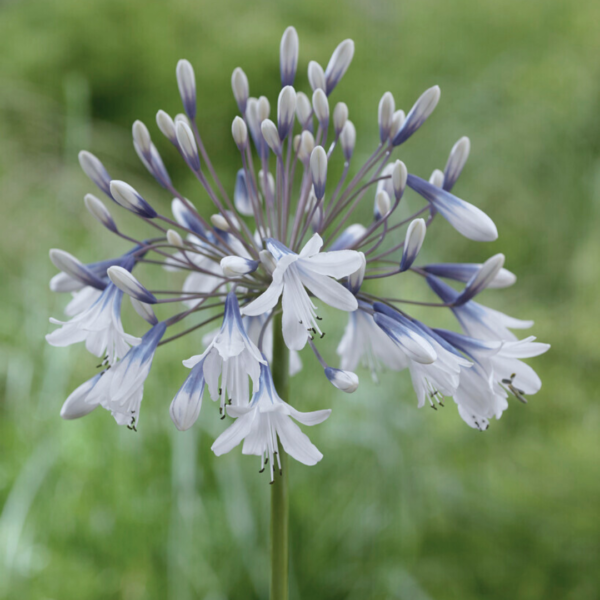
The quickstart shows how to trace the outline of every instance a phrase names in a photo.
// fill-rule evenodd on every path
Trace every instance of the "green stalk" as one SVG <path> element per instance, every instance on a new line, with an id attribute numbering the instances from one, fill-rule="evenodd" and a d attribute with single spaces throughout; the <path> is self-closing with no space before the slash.
<path id="1" fill-rule="evenodd" d="M 271 486 L 271 518 L 270 529 L 271 551 L 271 571 L 270 600 L 288 600 L 288 574 L 289 566 L 288 543 L 288 517 L 289 509 L 288 486 L 288 456 L 280 447 L 279 457 L 281 462 L 282 473 L 281 477 L 276 468 L 274 481 Z M 283 340 L 282 327 L 282 313 L 273 315 L 273 358 L 271 367 L 274 384 L 278 394 L 286 403 L 289 398 L 289 351 Z"/>

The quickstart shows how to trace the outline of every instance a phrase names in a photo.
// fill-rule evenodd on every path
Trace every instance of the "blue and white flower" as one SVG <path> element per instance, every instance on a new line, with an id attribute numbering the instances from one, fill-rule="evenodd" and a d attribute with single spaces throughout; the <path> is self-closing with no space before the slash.
<path id="1" fill-rule="evenodd" d="M 186 367 L 192 368 L 202 361 L 204 365 L 203 370 L 204 376 L 213 400 L 220 400 L 221 412 L 229 398 L 236 406 L 244 405 L 250 399 L 250 379 L 254 385 L 258 385 L 260 373 L 260 364 L 265 364 L 266 360 L 248 335 L 243 325 L 236 294 L 231 291 L 227 296 L 225 307 L 225 313 L 220 331 L 214 338 L 204 353 L 192 357 L 182 362 Z"/>
<path id="2" fill-rule="evenodd" d="M 305 287 L 325 303 L 335 308 L 349 312 L 356 310 L 358 306 L 356 298 L 344 286 L 333 280 L 348 276 L 360 268 L 362 262 L 358 252 L 347 250 L 320 252 L 324 240 L 315 233 L 298 255 L 274 239 L 267 240 L 267 247 L 277 262 L 277 267 L 274 272 L 272 282 L 267 291 L 242 309 L 243 315 L 258 316 L 273 309 L 282 295 L 283 319 L 283 333 L 286 344 L 290 349 L 301 350 L 307 342 L 310 329 L 322 334 L 317 321 L 316 307 L 312 302 Z"/>
<path id="3" fill-rule="evenodd" d="M 227 414 L 237 420 L 217 438 L 212 446 L 213 452 L 218 456 L 227 453 L 244 441 L 242 454 L 260 456 L 262 470 L 268 461 L 272 482 L 274 473 L 275 456 L 281 469 L 278 453 L 278 438 L 284 451 L 296 460 L 306 465 L 314 465 L 322 459 L 323 455 L 292 420 L 292 418 L 305 425 L 311 426 L 321 423 L 327 419 L 331 413 L 330 409 L 303 413 L 294 408 L 280 398 L 275 388 L 269 367 L 264 360 L 260 367 L 260 381 L 249 405 L 243 406 L 227 406 Z"/>

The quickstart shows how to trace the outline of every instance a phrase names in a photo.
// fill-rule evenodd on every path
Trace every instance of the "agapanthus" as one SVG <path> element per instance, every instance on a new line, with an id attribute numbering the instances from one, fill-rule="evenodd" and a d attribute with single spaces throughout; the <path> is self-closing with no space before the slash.
<path id="1" fill-rule="evenodd" d="M 435 169 L 429 179 L 412 174 L 400 158 L 401 146 L 425 124 L 441 98 L 437 85 L 425 91 L 407 112 L 397 108 L 392 94 L 386 91 L 377 107 L 378 143 L 364 164 L 355 164 L 356 133 L 347 104 L 330 100 L 353 59 L 354 43 L 346 39 L 335 50 L 325 70 L 314 60 L 308 65 L 309 95 L 294 89 L 298 59 L 298 36 L 293 28 L 286 29 L 280 50 L 281 91 L 276 102 L 250 94 L 248 78 L 240 67 L 234 70 L 231 82 L 239 113 L 232 121 L 232 154 L 239 153 L 240 165 L 232 180 L 221 181 L 201 138 L 202 115 L 197 113 L 194 69 L 188 61 L 179 61 L 175 74 L 185 113 L 172 117 L 160 109 L 156 116 L 157 127 L 167 140 L 181 156 L 215 208 L 204 215 L 191 200 L 182 195 L 170 177 L 146 125 L 137 120 L 133 126 L 134 151 L 164 191 L 163 198 L 144 199 L 131 185 L 113 178 L 98 158 L 86 151 L 79 153 L 82 169 L 109 201 L 143 219 L 151 234 L 143 241 L 123 233 L 102 201 L 88 193 L 84 201 L 92 216 L 113 234 L 133 245 L 126 255 L 86 265 L 65 251 L 51 251 L 52 261 L 62 271 L 51 280 L 51 290 L 75 294 L 65 312 L 72 318 L 46 337 L 54 346 L 83 342 L 91 353 L 101 357 L 100 372 L 74 391 L 60 413 L 66 419 L 83 417 L 99 405 L 111 412 L 118 424 L 137 429 L 144 385 L 158 347 L 187 334 L 196 336 L 198 353 L 183 363 L 191 370 L 170 405 L 171 418 L 179 430 L 189 429 L 199 418 L 205 386 L 213 400 L 219 400 L 221 417 L 235 419 L 213 444 L 217 456 L 244 441 L 243 452 L 269 461 L 272 479 L 280 442 L 285 452 L 308 466 L 317 463 L 323 456 L 291 419 L 310 426 L 322 422 L 331 414 L 327 406 L 313 412 L 300 412 L 301 398 L 281 399 L 272 380 L 274 321 L 292 355 L 286 368 L 296 373 L 301 367 L 299 351 L 313 351 L 331 385 L 351 394 L 360 383 L 354 370 L 365 365 L 376 379 L 382 368 L 410 373 L 419 406 L 444 406 L 444 397 L 454 398 L 461 417 L 471 426 L 483 430 L 506 409 L 512 396 L 521 401 L 540 390 L 541 382 L 533 370 L 519 359 L 540 355 L 549 348 L 530 337 L 519 342 L 510 329 L 530 327 L 532 322 L 518 320 L 473 301 L 483 289 L 509 287 L 517 278 L 504 268 L 504 255 L 496 254 L 484 263 L 451 263 L 419 264 L 419 254 L 438 214 L 461 235 L 478 242 L 494 241 L 499 236 L 492 219 L 480 209 L 452 194 L 471 148 L 465 136 L 453 146 L 444 170 Z M 427 282 L 439 298 L 426 303 L 398 297 L 380 297 L 368 290 L 371 280 L 392 278 L 394 290 L 402 290 L 408 276 Z M 348 324 L 339 344 L 340 368 L 329 365 L 318 347 L 322 336 L 332 331 L 326 318 L 332 308 L 348 313 Z M 412 304 L 453 312 L 463 333 L 433 329 L 409 313 Z M 128 295 L 137 313 L 151 326 L 141 339 L 125 332 L 121 324 L 122 296 Z M 173 272 L 176 290 L 152 290 L 150 268 L 157 265 Z M 409 187 L 425 204 L 408 216 L 403 199 Z M 201 329 L 222 321 L 218 331 L 209 335 Z M 358 213 L 373 215 L 366 222 L 357 222 Z M 158 320 L 153 310 L 172 311 Z M 459 290 L 441 280 L 458 281 Z M 372 203 L 368 211 L 358 209 Z"/>

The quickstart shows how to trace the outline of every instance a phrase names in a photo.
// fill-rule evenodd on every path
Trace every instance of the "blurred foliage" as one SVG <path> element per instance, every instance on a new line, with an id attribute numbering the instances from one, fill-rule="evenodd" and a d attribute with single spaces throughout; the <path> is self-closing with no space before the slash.
<path id="1" fill-rule="evenodd" d="M 333 406 L 333 417 L 310 434 L 326 458 L 315 468 L 291 465 L 292 599 L 591 600 L 599 596 L 600 479 L 598 475 L 600 408 L 597 403 L 600 270 L 600 126 L 599 5 L 596 1 L 460 0 L 305 2 L 149 0 L 21 0 L 0 4 L 0 189 L 2 197 L 0 359 L 0 599 L 249 599 L 267 597 L 268 484 L 252 459 L 235 452 L 216 461 L 209 447 L 223 426 L 209 400 L 195 429 L 181 435 L 169 421 L 168 404 L 186 373 L 180 361 L 199 350 L 201 335 L 179 340 L 158 356 L 147 388 L 139 434 L 118 427 L 103 410 L 77 422 L 63 422 L 57 414 L 68 392 L 89 376 L 95 362 L 75 348 L 54 350 L 45 344 L 49 315 L 59 316 L 65 301 L 50 294 L 46 283 L 54 271 L 47 258 L 48 247 L 64 247 L 85 261 L 111 256 L 124 247 L 94 224 L 80 200 L 91 187 L 77 166 L 77 150 L 87 148 L 98 154 L 114 177 L 129 180 L 157 206 L 168 207 L 169 198 L 153 184 L 133 152 L 128 128 L 136 117 L 153 126 L 155 110 L 181 111 L 174 76 L 175 61 L 185 56 L 196 66 L 201 130 L 219 172 L 232 188 L 237 162 L 229 127 L 236 110 L 228 82 L 234 66 L 244 67 L 254 95 L 267 94 L 274 107 L 278 90 L 278 44 L 285 26 L 295 24 L 302 43 L 297 87 L 307 90 L 306 67 L 311 58 L 325 64 L 336 44 L 348 36 L 357 42 L 354 62 L 332 99 L 346 101 L 358 131 L 358 160 L 376 145 L 376 108 L 383 91 L 393 91 L 398 106 L 407 109 L 425 88 L 440 83 L 443 97 L 433 117 L 401 152 L 411 171 L 423 176 L 444 165 L 449 148 L 463 134 L 472 138 L 472 156 L 456 192 L 489 212 L 501 231 L 498 242 L 478 245 L 460 237 L 441 219 L 427 237 L 425 260 L 479 261 L 501 250 L 520 282 L 512 289 L 487 293 L 484 301 L 517 317 L 536 319 L 535 334 L 554 348 L 534 363 L 545 385 L 527 406 L 515 405 L 483 435 L 462 424 L 451 401 L 444 411 L 417 410 L 407 374 L 385 374 L 377 387 L 363 371 L 360 391 L 349 397 L 333 391 L 308 355 L 303 376 L 294 380 L 293 395 L 303 409 Z M 207 212 L 210 208 L 165 140 L 159 142 L 167 167 L 184 192 Z M 344 323 L 340 316 L 330 315 L 324 353 L 332 358 Z"/>

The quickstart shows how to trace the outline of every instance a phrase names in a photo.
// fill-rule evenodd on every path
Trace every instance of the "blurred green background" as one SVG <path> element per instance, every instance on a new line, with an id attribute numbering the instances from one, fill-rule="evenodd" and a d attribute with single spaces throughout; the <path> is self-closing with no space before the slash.
<path id="1" fill-rule="evenodd" d="M 427 177 L 433 168 L 443 168 L 450 146 L 462 135 L 470 136 L 473 152 L 455 193 L 483 208 L 497 223 L 501 238 L 492 244 L 477 244 L 460 237 L 440 218 L 427 237 L 425 261 L 480 261 L 501 250 L 519 281 L 514 288 L 486 293 L 483 301 L 516 317 L 536 319 L 534 334 L 553 349 L 534 363 L 545 385 L 527 406 L 515 404 L 483 435 L 466 427 L 450 400 L 444 411 L 418 410 L 407 374 L 384 374 L 378 386 L 361 370 L 362 385 L 353 396 L 342 395 L 329 386 L 312 358 L 304 354 L 305 372 L 293 382 L 293 399 L 301 409 L 332 406 L 332 419 L 309 433 L 326 458 L 315 468 L 291 465 L 291 599 L 590 600 L 600 597 L 599 354 L 598 296 L 600 292 L 600 4 L 594 0 L 405 1 L 290 2 L 114 0 L 25 0 L 0 2 L 0 213 L 1 217 L 0 408 L 0 599 L 256 599 L 267 597 L 269 485 L 256 472 L 257 461 L 236 451 L 216 460 L 209 447 L 224 426 L 208 399 L 195 429 L 178 434 L 168 417 L 168 404 L 187 372 L 180 361 L 201 350 L 200 333 L 163 348 L 146 386 L 140 431 L 133 435 L 100 410 L 77 422 L 62 422 L 58 411 L 69 392 L 91 374 L 96 361 L 77 348 L 55 349 L 45 344 L 49 315 L 59 317 L 67 299 L 50 294 L 47 281 L 55 272 L 47 257 L 49 247 L 65 248 L 86 262 L 109 257 L 126 248 L 93 222 L 81 200 L 93 188 L 77 166 L 77 151 L 85 147 L 100 156 L 113 176 L 127 180 L 165 211 L 171 199 L 150 180 L 133 151 L 129 130 L 136 117 L 147 122 L 175 182 L 208 213 L 208 204 L 154 124 L 156 110 L 181 111 L 173 70 L 178 59 L 186 56 L 196 67 L 201 132 L 219 171 L 231 190 L 238 165 L 229 125 L 236 112 L 229 76 L 236 65 L 247 71 L 252 95 L 266 94 L 274 107 L 278 90 L 278 46 L 284 28 L 293 23 L 300 35 L 299 89 L 307 90 L 306 66 L 312 58 L 325 65 L 336 44 L 349 36 L 357 42 L 354 63 L 331 99 L 346 101 L 358 131 L 357 159 L 369 155 L 377 140 L 376 111 L 382 93 L 389 90 L 406 110 L 424 89 L 439 83 L 443 94 L 436 112 L 400 154 L 412 172 Z M 323 348 L 332 363 L 345 320 L 332 314 Z M 138 225 L 111 206 L 120 223 Z M 402 293 L 419 297 L 418 288 L 407 287 Z"/>

